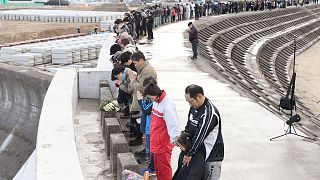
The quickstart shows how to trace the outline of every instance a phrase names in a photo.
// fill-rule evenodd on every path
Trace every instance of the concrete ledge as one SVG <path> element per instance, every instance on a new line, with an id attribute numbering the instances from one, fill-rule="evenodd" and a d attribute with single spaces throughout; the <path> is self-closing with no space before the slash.
<path id="1" fill-rule="evenodd" d="M 112 173 L 116 173 L 117 167 L 117 155 L 118 153 L 122 153 L 129 152 L 129 147 L 127 142 L 123 133 L 118 133 L 116 134 L 111 134 L 110 137 L 110 157 L 111 169 Z"/>
<path id="2" fill-rule="evenodd" d="M 113 98 L 109 87 L 101 87 L 100 90 L 100 94 L 99 96 L 101 97 L 99 97 L 101 101 L 104 100 L 111 100 L 109 101 L 113 100 Z"/>
<path id="3" fill-rule="evenodd" d="M 62 69 L 57 71 L 50 85 L 44 100 L 38 129 L 36 170 L 37 178 L 35 179 L 75 179 L 80 180 L 84 179 L 81 170 L 76 145 L 73 124 L 74 115 L 76 108 L 78 97 L 77 71 L 69 69 Z"/>
<path id="4" fill-rule="evenodd" d="M 117 156 L 117 180 L 122 180 L 122 174 L 123 170 L 128 169 L 126 170 L 131 170 L 137 173 L 139 173 L 139 169 L 140 169 L 138 164 L 133 154 L 131 153 L 119 153 Z"/>
<path id="5" fill-rule="evenodd" d="M 100 102 L 103 101 L 112 101 L 113 99 L 110 89 L 108 85 L 108 81 L 104 80 L 101 80 L 99 86 L 100 86 L 99 91 L 99 98 Z M 112 112 L 108 112 L 100 111 L 100 124 L 102 128 L 103 137 L 105 134 L 104 135 L 105 131 L 104 128 L 105 126 L 105 118 L 112 118 L 116 117 L 116 112 L 110 111 Z"/>
<path id="6" fill-rule="evenodd" d="M 100 89 L 102 87 L 109 87 L 109 84 L 107 80 L 100 80 L 99 85 Z"/>
<path id="7" fill-rule="evenodd" d="M 121 128 L 119 123 L 117 119 L 115 118 L 105 118 L 105 125 L 103 129 L 104 129 L 105 148 L 108 157 L 109 155 L 110 157 L 110 135 L 116 133 L 121 133 Z"/>
<path id="8" fill-rule="evenodd" d="M 107 98 L 106 94 L 109 94 L 106 91 L 105 87 L 109 87 L 109 84 L 107 80 L 100 80 L 99 85 L 99 98 L 100 102 L 104 100 L 108 100 L 105 98 Z M 103 128 L 104 126 L 104 113 L 102 112 L 100 112 L 100 124 Z M 104 134 L 104 131 L 103 132 Z"/>

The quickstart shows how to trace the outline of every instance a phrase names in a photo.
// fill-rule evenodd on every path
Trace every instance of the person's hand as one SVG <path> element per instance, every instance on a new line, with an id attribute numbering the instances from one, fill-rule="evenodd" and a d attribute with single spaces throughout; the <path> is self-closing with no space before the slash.
<path id="1" fill-rule="evenodd" d="M 120 85 L 121 84 L 121 80 L 117 79 L 116 81 L 115 79 L 115 84 Z"/>
<path id="2" fill-rule="evenodd" d="M 192 156 L 188 156 L 184 155 L 183 162 L 183 163 L 184 166 L 188 166 L 192 158 Z"/>
<path id="3" fill-rule="evenodd" d="M 139 91 L 137 91 L 137 99 L 139 100 L 143 99 L 143 94 Z"/>
<path id="4" fill-rule="evenodd" d="M 181 147 L 178 145 L 178 141 L 177 140 L 172 143 L 174 146 Z"/>
<path id="5" fill-rule="evenodd" d="M 131 70 L 128 72 L 128 74 L 131 81 L 132 81 L 137 79 L 137 75 L 136 72 L 135 72 Z"/>

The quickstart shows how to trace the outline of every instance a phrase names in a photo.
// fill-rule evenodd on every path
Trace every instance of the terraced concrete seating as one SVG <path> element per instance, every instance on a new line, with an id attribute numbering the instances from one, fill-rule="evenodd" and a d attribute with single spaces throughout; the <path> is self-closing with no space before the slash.
<path id="1" fill-rule="evenodd" d="M 305 45 L 309 43 L 313 40 L 317 38 L 317 33 L 313 30 L 319 29 L 320 21 L 315 22 L 301 28 L 297 29 L 293 31 L 288 34 L 283 35 L 272 40 L 264 47 L 262 49 L 258 55 L 258 61 L 261 68 L 262 73 L 267 77 L 265 78 L 273 81 L 277 81 L 276 77 L 279 76 L 280 81 L 283 87 L 287 88 L 289 84 L 289 78 L 287 70 L 289 65 L 289 60 L 293 52 L 289 49 L 293 49 L 292 44 L 290 47 L 290 42 L 293 43 L 293 37 L 301 37 L 297 42 L 297 50 L 304 47 Z M 278 72 L 276 75 L 274 71 L 270 70 L 273 64 L 272 55 L 276 53 L 276 49 L 273 47 L 284 48 L 289 48 L 288 50 L 284 49 L 278 53 L 275 63 L 275 67 Z M 284 69 L 286 72 L 283 72 Z M 268 55 L 265 54 L 270 54 Z"/>
<path id="2" fill-rule="evenodd" d="M 233 16 L 230 18 L 221 19 L 199 30 L 199 52 L 210 61 L 211 66 L 224 77 L 233 83 L 238 85 L 259 101 L 273 109 L 277 109 L 279 99 L 284 93 L 289 84 L 289 71 L 293 56 L 293 37 L 299 37 L 296 42 L 297 50 L 303 50 L 315 41 L 320 35 L 318 16 L 320 13 L 320 5 L 315 5 L 306 7 L 292 8 L 268 12 L 251 13 L 246 15 Z M 313 117 L 312 113 L 301 103 L 297 106 L 308 116 Z M 255 54 L 253 49 L 262 40 L 262 45 Z M 257 69 L 252 68 L 252 64 L 256 64 Z"/>

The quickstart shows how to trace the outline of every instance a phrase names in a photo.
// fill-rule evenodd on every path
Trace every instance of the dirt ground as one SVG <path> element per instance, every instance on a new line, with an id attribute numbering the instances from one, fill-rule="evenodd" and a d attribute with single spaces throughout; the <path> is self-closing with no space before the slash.
<path id="1" fill-rule="evenodd" d="M 43 38 L 76 33 L 76 28 L 80 26 L 81 32 L 85 33 L 92 32 L 95 27 L 99 27 L 99 23 L 49 23 L 26 21 L 8 21 L 0 20 L 0 44 L 16 42 L 35 39 Z M 117 3 L 113 4 L 107 3 L 109 4 L 104 4 L 97 6 L 73 5 L 66 7 L 42 7 L 38 9 L 65 10 L 90 11 L 98 11 L 125 12 L 129 10 L 124 3 Z M 7 8 L 8 10 L 11 8 Z"/>
<path id="2" fill-rule="evenodd" d="M 0 44 L 16 42 L 35 39 L 43 38 L 76 33 L 76 28 L 80 26 L 81 32 L 85 33 L 93 31 L 94 27 L 99 27 L 99 23 L 44 23 L 40 22 L 20 21 L 5 21 L 1 20 L 0 23 Z"/>
<path id="3" fill-rule="evenodd" d="M 297 75 L 296 84 L 296 94 L 299 99 L 309 108 L 317 114 L 320 114 L 320 58 L 320 41 L 296 57 L 296 71 Z"/>

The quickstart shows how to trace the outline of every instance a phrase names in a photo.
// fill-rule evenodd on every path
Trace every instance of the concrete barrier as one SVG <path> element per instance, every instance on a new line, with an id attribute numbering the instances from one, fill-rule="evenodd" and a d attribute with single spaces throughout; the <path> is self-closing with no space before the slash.
<path id="1" fill-rule="evenodd" d="M 57 71 L 53 79 L 46 95 L 41 113 L 38 130 L 37 145 L 37 162 L 36 169 L 37 179 L 75 179 L 80 180 L 84 179 L 79 162 L 77 150 L 73 125 L 74 115 L 76 109 L 78 98 L 78 75 L 76 70 L 66 69 L 62 69 Z"/>
<path id="2" fill-rule="evenodd" d="M 34 150 L 36 145 L 37 132 L 42 105 L 47 90 L 53 77 L 52 74 L 38 70 L 38 69 L 12 63 L 0 63 L 0 179 L 12 179 Z"/>
<path id="3" fill-rule="evenodd" d="M 117 167 L 117 154 L 120 153 L 124 153 L 129 151 L 129 147 L 127 142 L 123 133 L 118 133 L 116 134 L 111 134 L 110 137 L 110 157 L 111 169 L 112 173 L 116 173 Z"/>
<path id="4" fill-rule="evenodd" d="M 95 68 L 86 68 L 82 69 L 79 69 L 79 73 L 78 71 L 79 77 L 79 98 L 99 99 L 99 84 L 100 80 L 103 80 L 108 78 L 105 70 L 103 70 Z"/>
<path id="5" fill-rule="evenodd" d="M 105 118 L 105 125 L 103 129 L 104 129 L 103 134 L 104 134 L 105 144 L 105 150 L 107 154 L 107 156 L 110 156 L 110 135 L 116 133 L 121 133 L 121 128 L 119 123 L 117 119 L 115 118 Z"/>
<path id="6" fill-rule="evenodd" d="M 112 118 L 116 117 L 116 112 L 112 111 L 104 112 L 106 111 L 100 111 L 100 123 L 102 128 L 103 136 L 104 136 L 105 118 Z M 103 101 L 112 101 L 113 99 L 113 98 L 110 91 L 109 87 L 101 87 L 100 90 L 100 102 Z"/>
<path id="7" fill-rule="evenodd" d="M 100 80 L 99 85 L 99 98 L 100 102 L 107 99 L 105 98 L 104 93 L 106 92 L 101 92 L 105 90 L 106 89 L 100 89 L 103 87 L 108 87 L 109 85 L 107 80 Z M 100 115 L 100 124 L 103 129 L 104 126 L 104 114 L 101 110 Z M 102 131 L 104 134 L 103 130 Z"/>
<path id="8" fill-rule="evenodd" d="M 99 97 L 100 95 L 100 100 L 113 100 L 113 97 L 111 92 L 109 88 L 109 84 L 107 80 L 101 80 L 99 84 L 100 88 Z"/>
<path id="9" fill-rule="evenodd" d="M 125 169 L 133 171 L 137 173 L 139 173 L 139 169 L 140 169 L 138 164 L 133 154 L 131 153 L 119 153 L 117 156 L 117 180 L 122 180 L 122 173 Z"/>

